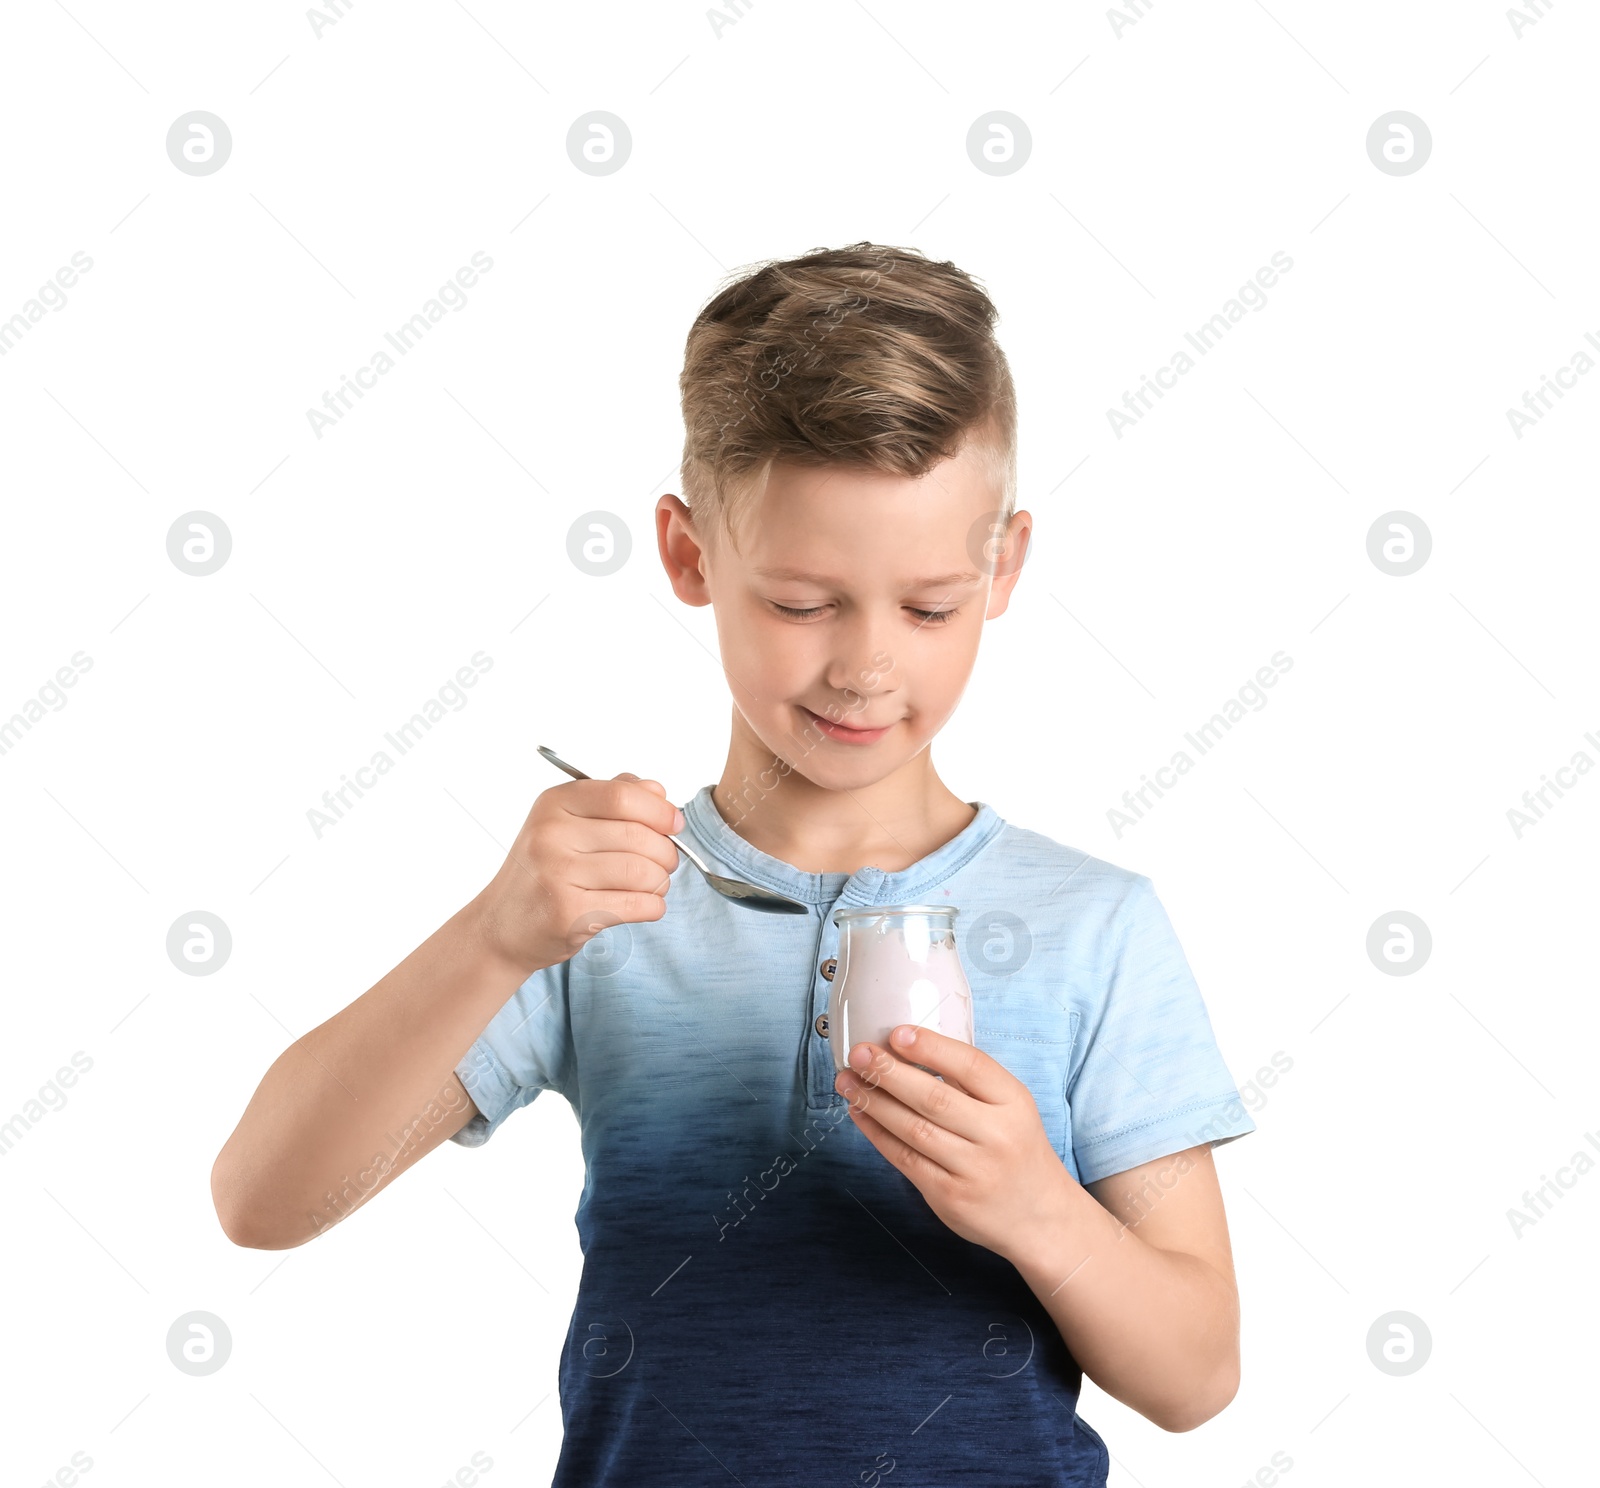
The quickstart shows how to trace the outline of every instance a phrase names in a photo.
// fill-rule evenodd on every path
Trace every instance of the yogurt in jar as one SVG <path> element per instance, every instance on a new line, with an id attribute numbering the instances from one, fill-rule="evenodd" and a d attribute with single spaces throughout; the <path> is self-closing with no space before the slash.
<path id="1" fill-rule="evenodd" d="M 837 969 L 830 996 L 829 1039 L 837 1072 L 846 1068 L 850 1048 L 867 1040 L 887 1049 L 891 1029 L 902 1024 L 914 1024 L 971 1044 L 974 1040 L 971 994 L 957 951 L 954 924 L 958 911 L 954 906 L 902 905 L 837 909 L 832 917 L 841 930 Z"/>

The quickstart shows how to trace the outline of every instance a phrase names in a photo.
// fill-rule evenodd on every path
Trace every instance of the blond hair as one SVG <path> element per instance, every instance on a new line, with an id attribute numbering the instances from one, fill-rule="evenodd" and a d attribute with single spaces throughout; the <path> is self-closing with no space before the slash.
<path id="1" fill-rule="evenodd" d="M 701 541 L 712 542 L 718 518 L 736 547 L 734 518 L 763 486 L 774 460 L 814 466 L 838 463 L 918 478 L 971 443 L 982 453 L 993 479 L 1001 519 L 1008 519 L 1016 503 L 1016 402 L 1009 365 L 992 331 L 999 314 L 982 287 L 951 262 L 933 262 L 915 250 L 862 242 L 742 270 L 704 305 L 689 330 L 679 388 L 686 433 L 681 470 L 684 498 Z"/>

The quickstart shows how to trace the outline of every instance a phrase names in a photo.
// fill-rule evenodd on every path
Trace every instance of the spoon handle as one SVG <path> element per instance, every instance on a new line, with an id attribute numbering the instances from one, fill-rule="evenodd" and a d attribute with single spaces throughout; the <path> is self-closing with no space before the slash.
<path id="1" fill-rule="evenodd" d="M 546 746 L 537 746 L 538 752 L 550 762 L 573 778 L 582 780 L 593 778 L 563 760 Z"/>

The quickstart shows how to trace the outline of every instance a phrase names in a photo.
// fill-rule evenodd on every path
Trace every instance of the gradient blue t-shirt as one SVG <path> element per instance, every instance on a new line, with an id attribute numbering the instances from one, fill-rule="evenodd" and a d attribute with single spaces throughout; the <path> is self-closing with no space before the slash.
<path id="1" fill-rule="evenodd" d="M 858 1483 L 1060 1485 L 1105 1485 L 1107 1450 L 1076 1410 L 1082 1376 L 1048 1314 L 1009 1261 L 955 1234 L 849 1121 L 824 1030 L 839 935 L 835 907 L 934 902 L 957 905 L 957 947 L 972 990 L 976 1043 L 1030 1088 L 1050 1139 L 1070 1175 L 1083 1184 L 1208 1141 L 1215 1145 L 1256 1130 L 1217 1047 L 1201 994 L 1150 879 L 1006 822 L 985 802 L 961 833 L 902 872 L 805 873 L 753 847 L 722 819 L 707 785 L 683 809 L 693 841 L 710 866 L 809 904 L 807 917 L 761 914 L 718 895 L 684 858 L 674 871 L 662 920 L 609 926 L 568 961 L 530 975 L 456 1067 L 479 1112 L 453 1139 L 476 1147 L 544 1089 L 564 1095 L 579 1121 L 586 1176 L 575 1218 L 585 1262 L 559 1369 L 564 1438 L 553 1488 Z"/>

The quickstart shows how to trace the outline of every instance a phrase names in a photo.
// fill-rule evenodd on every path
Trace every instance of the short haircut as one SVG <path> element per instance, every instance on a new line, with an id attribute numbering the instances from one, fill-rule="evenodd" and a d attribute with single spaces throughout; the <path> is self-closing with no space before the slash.
<path id="1" fill-rule="evenodd" d="M 999 312 L 979 284 L 952 263 L 931 261 L 916 250 L 862 242 L 742 269 L 700 311 L 689 330 L 679 388 L 686 433 L 681 473 L 685 501 L 702 542 L 713 542 L 718 519 L 737 549 L 734 520 L 778 460 L 811 466 L 852 465 L 917 478 L 971 442 L 985 455 L 996 489 L 996 508 L 1007 521 L 1016 507 L 1016 397 L 1009 365 L 992 331 Z"/>

